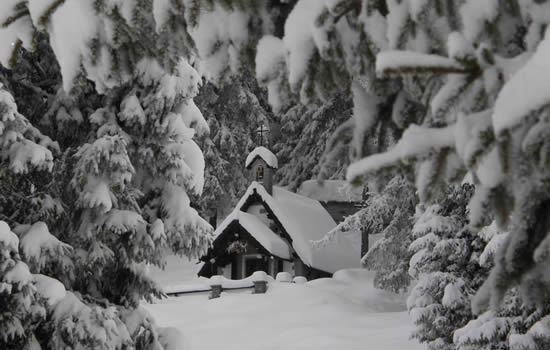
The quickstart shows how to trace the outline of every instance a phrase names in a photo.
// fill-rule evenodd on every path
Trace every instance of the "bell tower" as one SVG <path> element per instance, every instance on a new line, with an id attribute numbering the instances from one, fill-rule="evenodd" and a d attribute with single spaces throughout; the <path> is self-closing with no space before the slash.
<path id="1" fill-rule="evenodd" d="M 269 194 L 272 194 L 273 186 L 273 176 L 275 171 L 278 167 L 278 162 L 276 156 L 267 148 L 263 146 L 264 141 L 267 137 L 266 135 L 269 130 L 264 124 L 257 129 L 257 133 L 259 134 L 259 140 L 260 146 L 256 147 L 247 157 L 245 166 L 249 170 L 251 181 L 255 181 L 263 185 L 263 186 Z"/>

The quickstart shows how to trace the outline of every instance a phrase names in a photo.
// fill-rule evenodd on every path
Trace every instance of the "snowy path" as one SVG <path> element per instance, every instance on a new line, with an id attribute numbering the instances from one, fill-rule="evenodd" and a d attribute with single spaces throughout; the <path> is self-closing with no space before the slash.
<path id="1" fill-rule="evenodd" d="M 164 300 L 155 305 L 144 305 L 155 317 L 160 326 L 171 326 L 182 330 L 195 350 L 237 349 L 242 350 L 332 350 L 336 349 L 356 350 L 408 350 L 423 349 L 423 346 L 407 339 L 410 333 L 410 322 L 401 297 L 379 291 L 368 286 L 371 282 L 370 275 L 362 273 L 360 284 L 356 279 L 358 275 L 340 274 L 339 278 L 318 280 L 304 285 L 272 283 L 266 295 L 252 295 L 249 291 L 238 293 L 224 293 L 220 299 L 210 300 L 204 295 L 191 295 Z"/>

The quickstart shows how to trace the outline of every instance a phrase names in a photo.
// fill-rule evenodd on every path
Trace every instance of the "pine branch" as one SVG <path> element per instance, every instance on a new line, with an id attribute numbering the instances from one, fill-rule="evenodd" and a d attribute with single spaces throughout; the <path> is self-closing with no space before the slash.
<path id="1" fill-rule="evenodd" d="M 361 8 L 361 1 L 359 0 L 348 0 L 347 2 L 342 5 L 338 6 L 336 11 L 335 12 L 336 15 L 334 19 L 334 23 L 336 23 L 344 16 L 348 13 L 354 10 L 360 10 Z M 344 6 L 341 9 L 340 6 Z"/>
<path id="2" fill-rule="evenodd" d="M 46 27 L 50 20 L 51 16 L 57 9 L 59 7 L 65 3 L 65 0 L 55 0 L 40 17 L 38 21 L 39 25 L 43 27 Z"/>
<path id="3" fill-rule="evenodd" d="M 382 71 L 382 76 L 388 77 L 405 74 L 421 74 L 425 73 L 448 74 L 473 74 L 479 71 L 475 68 L 457 67 L 423 66 L 409 65 L 407 66 L 403 66 L 392 68 L 387 68 Z"/>
<path id="4" fill-rule="evenodd" d="M 25 79 L 21 79 L 23 80 L 14 80 L 15 83 L 19 85 L 23 86 L 46 98 L 50 98 L 52 95 L 48 93 L 39 87 L 35 85 L 32 84 Z"/>
<path id="5" fill-rule="evenodd" d="M 14 47 L 12 51 L 8 62 L 8 66 L 11 68 L 15 67 L 20 52 L 23 44 L 21 40 L 19 39 L 18 38 L 14 45 Z"/>
<path id="6" fill-rule="evenodd" d="M 29 15 L 29 13 L 28 9 L 25 9 L 18 12 L 14 15 L 9 17 L 3 22 L 1 26 L 4 28 L 8 27 L 9 26 L 18 20 L 28 15 Z"/>
<path id="7" fill-rule="evenodd" d="M 407 51 L 398 50 L 394 51 L 385 51 L 378 54 L 376 58 L 376 71 L 378 75 L 386 77 L 405 74 L 439 73 L 442 74 L 477 74 L 480 70 L 476 64 L 465 65 L 443 56 Z"/>

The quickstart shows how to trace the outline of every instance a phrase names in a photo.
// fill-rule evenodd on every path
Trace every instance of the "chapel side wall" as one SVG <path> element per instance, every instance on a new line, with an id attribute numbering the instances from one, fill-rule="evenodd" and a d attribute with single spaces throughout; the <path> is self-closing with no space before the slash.
<path id="1" fill-rule="evenodd" d="M 331 201 L 327 202 L 320 202 L 336 223 L 342 222 L 346 216 L 349 216 L 355 213 L 361 209 L 358 203 L 354 202 L 336 202 Z"/>
<path id="2" fill-rule="evenodd" d="M 305 265 L 304 264 L 301 259 L 296 257 L 295 259 L 294 257 L 294 276 L 302 276 L 306 277 Z"/>
<path id="3" fill-rule="evenodd" d="M 230 263 L 224 267 L 223 268 L 223 276 L 228 279 L 231 279 L 232 277 L 232 263 Z"/>
<path id="4" fill-rule="evenodd" d="M 295 274 L 294 263 L 290 261 L 285 261 L 287 260 L 283 261 L 283 267 L 282 271 L 287 272 L 294 276 Z"/>

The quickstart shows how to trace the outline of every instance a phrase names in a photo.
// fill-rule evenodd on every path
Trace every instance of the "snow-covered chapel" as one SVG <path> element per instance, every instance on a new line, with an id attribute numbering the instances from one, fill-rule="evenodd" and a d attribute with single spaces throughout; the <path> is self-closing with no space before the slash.
<path id="1" fill-rule="evenodd" d="M 286 271 L 295 276 L 303 276 L 309 279 L 330 276 L 339 269 L 356 267 L 360 266 L 360 245 L 353 241 L 346 235 L 320 245 L 312 243 L 322 239 L 336 224 L 333 218 L 319 201 L 273 185 L 274 174 L 278 167 L 278 161 L 275 155 L 264 146 L 256 147 L 248 156 L 245 165 L 249 172 L 252 182 L 234 209 L 216 229 L 214 241 L 206 256 L 202 259 L 206 263 L 198 274 L 207 277 L 218 274 L 233 279 L 242 279 L 259 270 L 263 270 L 273 277 L 279 272 Z"/>

